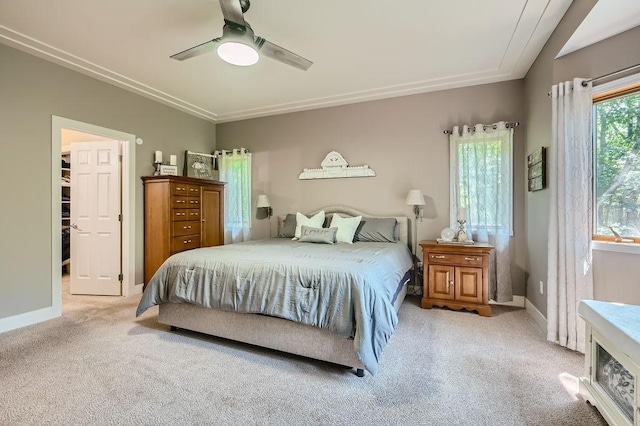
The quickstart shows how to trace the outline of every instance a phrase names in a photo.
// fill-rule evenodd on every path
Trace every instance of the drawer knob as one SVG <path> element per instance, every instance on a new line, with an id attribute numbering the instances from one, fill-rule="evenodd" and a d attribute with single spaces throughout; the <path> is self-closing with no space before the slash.
<path id="1" fill-rule="evenodd" d="M 184 240 L 183 243 L 186 244 L 191 243 L 191 240 Z"/>
<path id="2" fill-rule="evenodd" d="M 434 255 L 433 257 L 437 259 L 443 259 L 447 257 L 443 255 L 442 255 Z"/>
<path id="3" fill-rule="evenodd" d="M 475 257 L 465 257 L 465 260 L 470 261 L 476 261 L 480 260 L 479 258 Z"/>

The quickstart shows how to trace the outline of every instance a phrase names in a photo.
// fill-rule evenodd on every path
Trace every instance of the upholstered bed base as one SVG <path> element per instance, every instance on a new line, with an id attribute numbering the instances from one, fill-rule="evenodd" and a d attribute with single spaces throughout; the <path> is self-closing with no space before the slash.
<path id="1" fill-rule="evenodd" d="M 352 340 L 329 331 L 279 318 L 256 314 L 248 314 L 210 309 L 187 303 L 178 304 L 166 303 L 159 306 L 159 322 L 175 328 L 185 329 L 307 357 L 355 368 L 357 376 L 364 376 L 364 365 L 357 357 Z M 316 210 L 312 215 L 323 209 L 327 214 L 340 213 L 348 216 L 383 217 L 367 214 L 352 208 L 341 206 L 331 206 Z M 406 216 L 396 216 L 399 241 L 408 245 L 408 220 Z M 404 281 L 394 303 L 397 313 L 406 295 L 408 281 Z M 278 231 L 285 217 L 280 215 Z"/>
<path id="2" fill-rule="evenodd" d="M 353 340 L 323 329 L 279 318 L 256 314 L 248 314 L 210 309 L 187 303 L 166 303 L 159 306 L 159 323 L 198 332 L 294 354 L 354 368 L 358 376 L 364 376 L 364 366 L 354 351 Z M 394 308 L 398 311 L 406 295 L 407 284 L 405 283 L 397 296 Z"/>

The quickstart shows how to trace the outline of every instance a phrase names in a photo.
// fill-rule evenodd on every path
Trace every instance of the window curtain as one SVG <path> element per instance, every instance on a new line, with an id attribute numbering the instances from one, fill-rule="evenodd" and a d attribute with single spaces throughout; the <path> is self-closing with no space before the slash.
<path id="1" fill-rule="evenodd" d="M 511 273 L 511 239 L 513 227 L 513 164 L 512 156 L 513 142 L 513 128 L 507 128 L 505 121 L 490 125 L 478 124 L 472 127 L 464 126 L 461 131 L 456 125 L 450 136 L 450 198 L 451 202 L 450 221 L 454 230 L 458 230 L 457 215 L 460 208 L 464 208 L 466 218 L 465 231 L 475 242 L 487 242 L 495 247 L 490 256 L 489 279 L 489 298 L 498 302 L 513 301 Z"/>
<path id="2" fill-rule="evenodd" d="M 251 228 L 251 155 L 245 148 L 228 151 L 216 152 L 218 159 L 219 177 L 221 181 L 226 182 L 224 193 L 224 211 L 225 245 L 249 240 Z"/>
<path id="3" fill-rule="evenodd" d="M 578 316 L 577 307 L 581 299 L 591 299 L 593 295 L 592 257 L 591 252 L 592 214 L 592 168 L 593 164 L 592 147 L 592 86 L 582 87 L 582 78 L 552 86 L 552 138 L 549 155 L 550 215 L 548 237 L 547 316 L 547 339 L 565 347 L 585 353 L 585 322 Z"/>

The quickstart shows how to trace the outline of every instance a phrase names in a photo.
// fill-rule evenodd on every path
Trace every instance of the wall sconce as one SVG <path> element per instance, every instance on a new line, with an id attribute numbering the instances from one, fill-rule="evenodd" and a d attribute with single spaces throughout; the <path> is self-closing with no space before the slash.
<path id="1" fill-rule="evenodd" d="M 268 196 L 264 194 L 260 194 L 262 195 L 258 195 L 258 197 L 256 207 L 259 209 L 264 209 L 264 212 L 269 221 L 269 236 L 271 239 L 271 225 L 270 221 L 272 214 L 272 209 Z"/>
<path id="2" fill-rule="evenodd" d="M 417 189 L 409 190 L 406 200 L 406 204 L 413 205 L 413 208 L 416 220 L 418 219 L 422 220 L 423 214 L 423 207 L 425 204 L 424 196 L 421 190 Z"/>

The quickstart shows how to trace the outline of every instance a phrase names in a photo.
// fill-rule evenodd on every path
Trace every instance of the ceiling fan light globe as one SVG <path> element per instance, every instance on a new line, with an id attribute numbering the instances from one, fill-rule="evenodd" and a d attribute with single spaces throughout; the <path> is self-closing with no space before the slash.
<path id="1" fill-rule="evenodd" d="M 258 62 L 259 56 L 256 50 L 247 44 L 235 42 L 224 42 L 218 46 L 217 51 L 218 56 L 226 62 L 234 65 L 243 66 L 251 66 Z"/>

